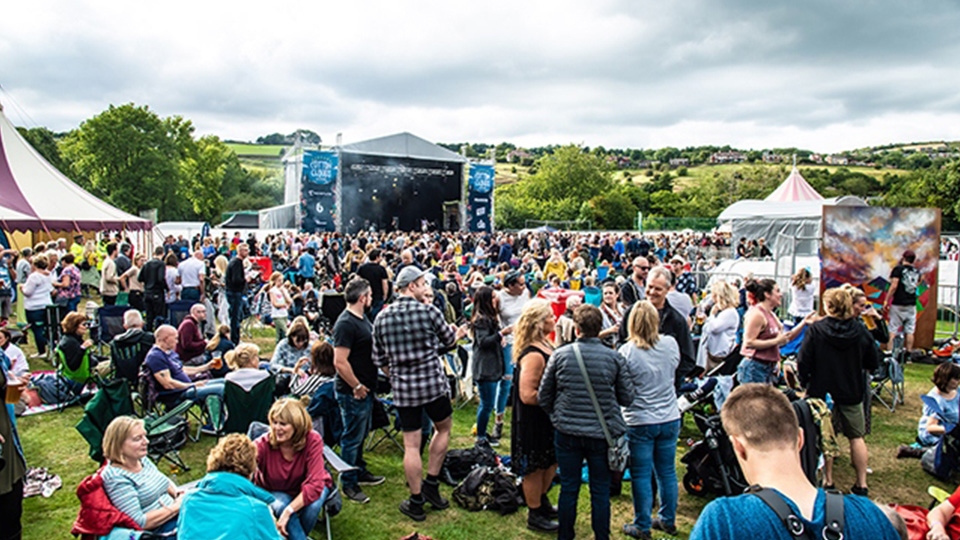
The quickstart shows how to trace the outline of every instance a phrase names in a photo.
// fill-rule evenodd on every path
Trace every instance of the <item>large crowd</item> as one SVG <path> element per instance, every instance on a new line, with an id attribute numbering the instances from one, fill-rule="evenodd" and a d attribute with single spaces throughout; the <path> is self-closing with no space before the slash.
<path id="1" fill-rule="evenodd" d="M 212 399 L 222 398 L 227 384 L 251 391 L 266 380 L 274 387 L 266 424 L 252 423 L 246 435 L 225 436 L 211 452 L 205 478 L 185 492 L 164 476 L 147 456 L 147 436 L 142 420 L 121 416 L 111 423 L 102 440 L 106 464 L 98 476 L 114 513 L 107 529 L 122 535 L 134 528 L 182 538 L 304 538 L 314 526 L 333 485 L 323 461 L 324 444 L 339 444 L 339 456 L 354 468 L 342 476 L 343 496 L 359 504 L 370 500 L 363 488 L 386 480 L 368 469 L 362 453 L 385 384 L 401 429 L 407 497 L 398 510 L 416 522 L 450 506 L 439 485 L 453 424 L 448 354 L 469 343 L 469 375 L 478 396 L 475 430 L 478 444 L 510 443 L 510 470 L 520 478 L 528 528 L 573 539 L 583 463 L 587 464 L 592 526 L 596 538 L 610 537 L 610 495 L 620 490 L 624 470 L 629 469 L 635 516 L 621 528 L 629 537 L 650 538 L 654 529 L 675 535 L 678 492 L 676 450 L 683 412 L 677 404 L 711 382 L 712 394 L 747 484 L 767 487 L 810 530 L 829 533 L 833 462 L 838 453 L 824 436 L 824 488 L 812 485 L 796 450 L 805 442 L 786 394 L 829 403 L 837 432 L 849 440 L 856 481 L 842 505 L 848 537 L 898 538 L 885 511 L 867 499 L 868 374 L 876 371 L 891 340 L 886 320 L 912 344 L 916 278 L 912 253 L 906 252 L 894 272 L 888 303 L 879 313 L 858 288 L 841 287 L 824 292 L 818 313 L 810 272 L 802 269 L 792 278 L 788 328 L 781 323 L 781 288 L 771 279 L 708 282 L 698 276 L 730 253 L 730 239 L 724 235 L 696 233 L 574 233 L 533 231 L 495 234 L 429 233 L 290 234 L 172 238 L 145 254 L 120 234 L 0 252 L 0 312 L 6 325 L 15 306 L 33 337 L 38 357 L 56 355 L 69 369 L 136 377 L 142 369 L 163 405 L 192 401 L 204 410 L 205 431 L 220 432 Z M 766 496 L 748 494 L 709 503 L 694 528 L 693 538 L 790 537 Z M 135 349 L 134 366 L 94 355 L 85 300 L 96 290 L 104 305 L 126 305 L 124 328 L 110 346 Z M 22 491 L 23 457 L 18 444 L 4 444 L 0 476 L 0 531 L 20 530 L 17 488 Z M 269 362 L 243 334 L 251 321 L 275 327 L 278 344 Z M 7 326 L 0 338 L 9 377 L 28 377 L 28 367 Z M 338 427 L 316 431 L 315 408 L 322 393 L 335 405 Z M 958 372 L 937 383 L 944 407 L 956 415 Z M 920 422 L 929 446 L 944 434 L 942 414 Z M 58 332 L 46 325 L 50 304 L 66 308 Z M 804 335 L 795 360 L 782 362 L 780 349 Z M 0 416 L 0 438 L 17 440 L 9 414 Z M 177 323 L 169 319 L 170 307 L 186 304 L 190 312 Z M 224 516 L 216 525 L 191 520 L 214 510 Z M 560 493 L 555 507 L 548 495 L 559 472 Z M 754 253 L 747 245 L 739 256 L 763 256 L 762 240 Z M 944 528 L 931 518 L 932 538 Z M 797 390 L 783 394 L 774 384 Z"/>

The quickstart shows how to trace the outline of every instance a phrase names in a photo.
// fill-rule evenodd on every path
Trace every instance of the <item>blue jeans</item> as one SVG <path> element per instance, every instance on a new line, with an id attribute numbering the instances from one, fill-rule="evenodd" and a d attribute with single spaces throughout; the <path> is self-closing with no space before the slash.
<path id="1" fill-rule="evenodd" d="M 193 386 L 183 391 L 182 395 L 184 399 L 189 399 L 197 404 L 202 405 L 208 396 L 215 395 L 223 398 L 225 379 L 210 379 L 202 387 Z"/>
<path id="2" fill-rule="evenodd" d="M 774 372 L 777 364 L 774 362 L 759 361 L 744 357 L 737 369 L 738 381 L 740 384 L 749 383 L 754 383 L 773 384 L 776 379 Z"/>
<path id="3" fill-rule="evenodd" d="M 486 437 L 487 433 L 487 428 L 490 416 L 494 409 L 496 401 L 498 389 L 502 381 L 488 381 L 484 382 L 477 382 L 480 403 L 477 409 L 477 438 Z"/>
<path id="4" fill-rule="evenodd" d="M 358 468 L 357 470 L 344 472 L 342 476 L 342 484 L 344 488 L 350 487 L 357 488 L 360 473 L 366 471 L 366 463 L 363 457 L 363 447 L 365 439 L 370 430 L 373 408 L 375 398 L 372 392 L 368 392 L 367 396 L 360 400 L 354 398 L 352 394 L 336 393 L 344 428 L 340 441 L 341 449 L 341 458 L 347 463 Z"/>
<path id="5" fill-rule="evenodd" d="M 591 502 L 591 521 L 592 529 L 597 540 L 608 540 L 610 536 L 610 495 L 611 475 L 606 457 L 608 446 L 606 440 L 567 435 L 558 430 L 555 433 L 555 446 L 557 461 L 559 466 L 561 489 L 558 503 L 559 523 L 558 539 L 569 540 L 575 538 L 575 526 L 578 500 L 580 490 L 583 460 L 587 461 L 589 476 L 589 487 Z"/>
<path id="6" fill-rule="evenodd" d="M 180 297 L 181 300 L 199 301 L 200 297 L 200 289 L 197 287 L 186 287 L 181 290 Z"/>
<path id="7" fill-rule="evenodd" d="M 45 323 L 45 309 L 37 310 L 25 310 L 26 319 L 29 324 L 34 337 L 38 354 L 43 355 L 46 353 L 47 341 Z"/>
<path id="8" fill-rule="evenodd" d="M 312 531 L 317 522 L 320 513 L 329 493 L 329 488 L 324 488 L 323 492 L 317 500 L 310 504 L 302 508 L 291 516 L 287 524 L 288 540 L 308 540 L 307 534 Z M 283 492 L 270 492 L 277 499 L 271 505 L 271 509 L 276 517 L 279 518 L 284 508 L 286 508 L 294 498 Z"/>
<path id="9" fill-rule="evenodd" d="M 675 525 L 678 496 L 677 479 L 675 462 L 676 446 L 680 428 L 680 420 L 663 423 L 628 427 L 628 438 L 631 457 L 630 470 L 635 517 L 634 524 L 642 531 L 650 531 L 652 522 L 651 513 L 654 497 L 651 476 L 655 473 L 660 492 L 661 505 L 658 514 L 661 522 L 667 525 Z"/>
<path id="10" fill-rule="evenodd" d="M 226 291 L 226 297 L 229 309 L 228 314 L 230 321 L 231 341 L 236 344 L 240 344 L 240 329 L 242 313 L 243 293 Z"/>
<path id="11" fill-rule="evenodd" d="M 510 394 L 514 369 L 514 365 L 512 355 L 512 343 L 508 343 L 503 347 L 505 364 L 504 369 L 504 377 L 499 383 L 496 404 L 496 412 L 499 416 L 504 413 Z"/>

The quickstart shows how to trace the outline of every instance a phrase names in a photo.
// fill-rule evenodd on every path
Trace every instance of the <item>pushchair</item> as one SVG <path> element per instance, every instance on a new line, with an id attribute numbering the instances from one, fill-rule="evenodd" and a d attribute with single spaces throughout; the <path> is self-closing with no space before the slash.
<path id="1" fill-rule="evenodd" d="M 698 496 L 715 495 L 729 496 L 743 492 L 749 486 L 739 466 L 732 445 L 721 423 L 719 415 L 708 415 L 693 411 L 695 422 L 704 438 L 694 443 L 689 450 L 680 460 L 688 467 L 681 482 L 688 493 Z M 820 431 L 816 424 L 809 404 L 804 399 L 797 399 L 791 401 L 799 421 L 800 428 L 804 433 L 804 445 L 801 450 L 801 465 L 811 484 L 818 485 L 817 474 L 820 459 Z"/>

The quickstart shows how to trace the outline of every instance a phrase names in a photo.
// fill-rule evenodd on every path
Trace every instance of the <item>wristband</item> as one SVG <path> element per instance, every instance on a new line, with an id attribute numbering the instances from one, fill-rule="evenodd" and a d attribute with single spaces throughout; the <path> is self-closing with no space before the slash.
<path id="1" fill-rule="evenodd" d="M 357 383 L 359 384 L 354 387 L 354 391 L 360 390 L 363 386 L 363 384 L 361 383 Z"/>

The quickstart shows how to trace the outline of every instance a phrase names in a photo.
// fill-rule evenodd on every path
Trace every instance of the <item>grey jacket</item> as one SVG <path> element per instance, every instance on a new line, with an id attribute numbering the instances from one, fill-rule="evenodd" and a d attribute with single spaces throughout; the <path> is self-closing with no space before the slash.
<path id="1" fill-rule="evenodd" d="M 540 405 L 550 416 L 555 429 L 567 435 L 604 439 L 604 434 L 588 392 L 573 349 L 573 344 L 568 344 L 554 351 L 547 364 L 539 389 L 538 397 Z M 620 407 L 631 405 L 635 394 L 630 384 L 630 375 L 624 358 L 617 352 L 603 345 L 597 337 L 578 340 L 582 356 L 600 407 L 603 412 L 611 437 L 616 438 L 626 432 L 626 426 Z"/>

